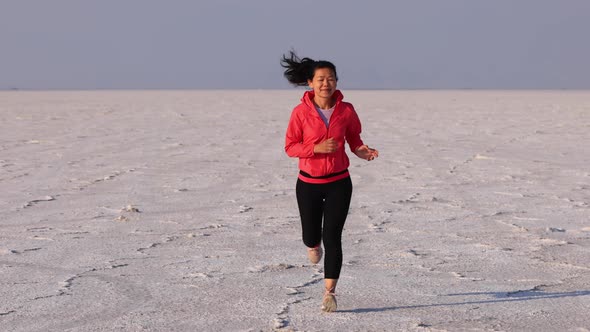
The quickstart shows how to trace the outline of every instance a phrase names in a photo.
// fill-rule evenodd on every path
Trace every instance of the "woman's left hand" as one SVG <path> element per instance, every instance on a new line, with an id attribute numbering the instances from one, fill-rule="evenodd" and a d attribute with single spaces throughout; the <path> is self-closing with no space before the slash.
<path id="1" fill-rule="evenodd" d="M 366 145 L 361 145 L 363 146 L 358 147 L 354 153 L 360 158 L 365 160 L 370 161 L 378 157 L 380 155 L 379 154 L 378 150 L 370 148 Z"/>

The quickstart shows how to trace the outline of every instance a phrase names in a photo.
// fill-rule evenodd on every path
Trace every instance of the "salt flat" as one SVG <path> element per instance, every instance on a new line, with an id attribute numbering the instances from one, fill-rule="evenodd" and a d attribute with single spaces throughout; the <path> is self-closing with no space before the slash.
<path id="1" fill-rule="evenodd" d="M 300 237 L 300 227 L 294 192 L 298 163 L 283 153 L 284 134 L 291 109 L 298 103 L 303 91 L 150 91 L 0 92 L 0 331 L 272 331 L 590 331 L 590 122 L 590 91 L 343 91 L 346 100 L 354 104 L 363 123 L 364 142 L 379 149 L 381 157 L 370 163 L 351 156 L 351 173 L 354 186 L 353 201 L 343 237 L 344 265 L 338 289 L 339 312 L 332 314 L 321 313 L 322 265 L 309 265 Z"/>

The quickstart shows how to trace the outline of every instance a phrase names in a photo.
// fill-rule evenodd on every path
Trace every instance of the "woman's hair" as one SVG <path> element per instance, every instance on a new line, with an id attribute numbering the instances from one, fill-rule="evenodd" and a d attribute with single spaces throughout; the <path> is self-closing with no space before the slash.
<path id="1" fill-rule="evenodd" d="M 297 56 L 293 50 L 291 50 L 288 55 L 283 55 L 281 62 L 281 66 L 285 68 L 284 76 L 289 82 L 296 86 L 305 86 L 308 84 L 308 80 L 312 80 L 316 69 L 324 68 L 328 68 L 332 70 L 337 81 L 338 79 L 335 65 L 331 62 L 322 60 L 316 61 L 306 57 L 301 59 Z"/>

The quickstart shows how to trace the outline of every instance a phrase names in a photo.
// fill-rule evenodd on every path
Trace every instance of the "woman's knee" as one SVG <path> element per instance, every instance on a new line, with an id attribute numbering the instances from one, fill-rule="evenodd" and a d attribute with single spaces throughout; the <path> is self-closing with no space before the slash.
<path id="1" fill-rule="evenodd" d="M 327 232 L 324 232 L 323 239 L 323 243 L 326 250 L 330 250 L 335 249 L 333 250 L 341 251 L 342 249 L 341 237 L 336 235 L 327 234 Z"/>

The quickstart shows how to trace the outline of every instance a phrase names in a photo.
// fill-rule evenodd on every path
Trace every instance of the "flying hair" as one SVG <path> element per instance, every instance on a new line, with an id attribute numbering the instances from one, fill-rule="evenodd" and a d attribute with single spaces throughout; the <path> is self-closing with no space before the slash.
<path id="1" fill-rule="evenodd" d="M 281 61 L 281 66 L 286 69 L 284 73 L 285 78 L 292 84 L 296 86 L 304 86 L 308 85 L 308 81 L 313 79 L 316 69 L 323 68 L 328 68 L 332 70 L 336 79 L 338 79 L 335 65 L 328 61 L 323 60 L 317 61 L 307 57 L 302 59 L 297 56 L 294 50 L 290 50 L 288 55 L 283 54 Z"/>

